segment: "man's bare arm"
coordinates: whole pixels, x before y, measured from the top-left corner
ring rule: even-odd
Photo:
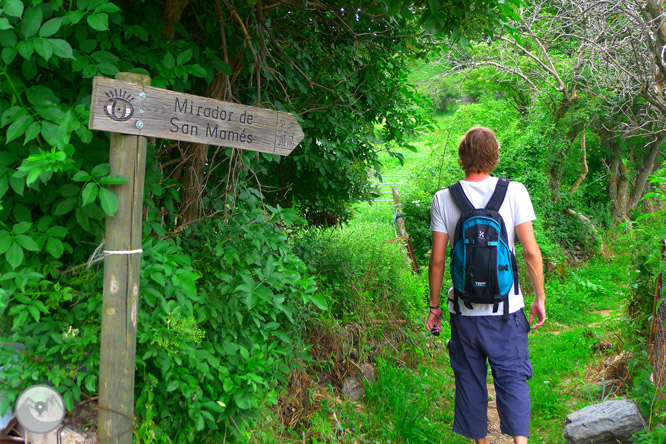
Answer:
[[[441,305],[440,294],[443,282],[446,260],[446,251],[448,244],[448,233],[433,232],[433,242],[431,256],[429,262],[428,272],[429,290],[429,303],[431,307],[437,306]],[[442,311],[440,306],[440,309],[430,309],[426,325],[427,329],[431,332],[434,327],[441,331],[441,323]]]
[[[535,298],[530,309],[529,321],[531,325],[536,315],[537,322],[532,329],[537,329],[543,325],[546,319],[544,278],[543,271],[543,259],[535,238],[532,223],[531,221],[516,226],[515,231],[523,247],[524,258],[526,262],[529,278],[535,293]]]

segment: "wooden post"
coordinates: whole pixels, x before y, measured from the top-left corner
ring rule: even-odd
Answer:
[[[402,216],[401,207],[402,207],[400,195],[397,187],[392,187],[392,191],[395,213],[395,223],[397,230],[397,238],[405,238],[408,255],[412,263],[413,270],[418,274],[420,274],[414,252],[409,238],[406,231],[404,220]]]
[[[134,385],[136,342],[142,237],[142,207],[144,190],[146,155],[146,137],[111,133],[110,158],[110,173],[124,176],[129,182],[113,187],[118,199],[118,210],[115,217],[106,217],[103,304],[101,334],[98,440],[105,444],[128,444],[132,442],[133,429]],[[132,73],[117,73],[116,79],[145,86],[150,85],[151,77]]]

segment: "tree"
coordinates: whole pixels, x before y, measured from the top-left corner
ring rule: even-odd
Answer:
[[[549,103],[560,135],[552,140],[561,139],[563,143],[552,143],[549,148],[550,163],[549,170],[550,185],[555,201],[560,198],[565,162],[576,142],[580,150],[581,168],[568,193],[573,194],[588,172],[584,129],[596,132],[605,151],[603,160],[609,174],[608,195],[613,213],[618,220],[626,220],[645,194],[649,175],[654,172],[663,153],[663,115],[658,111],[663,80],[654,58],[658,37],[661,31],[659,11],[656,5],[644,7],[634,2],[617,2],[612,5],[594,0],[579,2],[565,0],[556,2],[531,2],[511,24],[517,31],[516,35],[502,37],[486,49],[454,54],[449,62],[454,70],[487,67],[498,88],[508,84],[501,93],[513,100],[525,115],[537,103]],[[625,165],[626,159],[631,159],[632,165]]]

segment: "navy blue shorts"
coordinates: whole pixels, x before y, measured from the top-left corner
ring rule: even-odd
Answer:
[[[509,319],[504,321],[503,316],[466,316],[450,314],[451,338],[448,345],[450,360],[455,377],[455,406],[453,431],[464,436],[474,439],[480,439],[487,436],[488,427],[487,420],[488,396],[486,381],[487,375],[487,362],[490,363],[497,399],[497,406],[502,434],[529,437],[530,409],[530,394],[527,382],[532,376],[532,367],[529,358],[527,334],[530,330],[530,326],[522,309],[509,315]]]

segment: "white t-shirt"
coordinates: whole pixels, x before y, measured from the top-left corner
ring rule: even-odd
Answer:
[[[522,183],[510,181],[506,196],[499,210],[507,228],[508,246],[514,252],[515,227],[523,223],[536,220],[535,214],[528,191]],[[449,234],[449,247],[453,248],[454,237],[456,225],[461,214],[447,188],[436,193],[432,202],[430,230]],[[493,176],[478,182],[461,181],[462,188],[470,201],[476,208],[483,208],[488,202],[495,189],[498,179]],[[503,303],[500,303],[497,312],[493,313],[493,304],[473,304],[474,309],[470,310],[460,300],[459,307],[462,315],[471,316],[503,315]],[[513,290],[509,293],[509,313],[513,313],[525,306],[521,291],[517,296]],[[449,312],[454,313],[453,305],[453,288],[451,287],[448,292],[449,298]]]

